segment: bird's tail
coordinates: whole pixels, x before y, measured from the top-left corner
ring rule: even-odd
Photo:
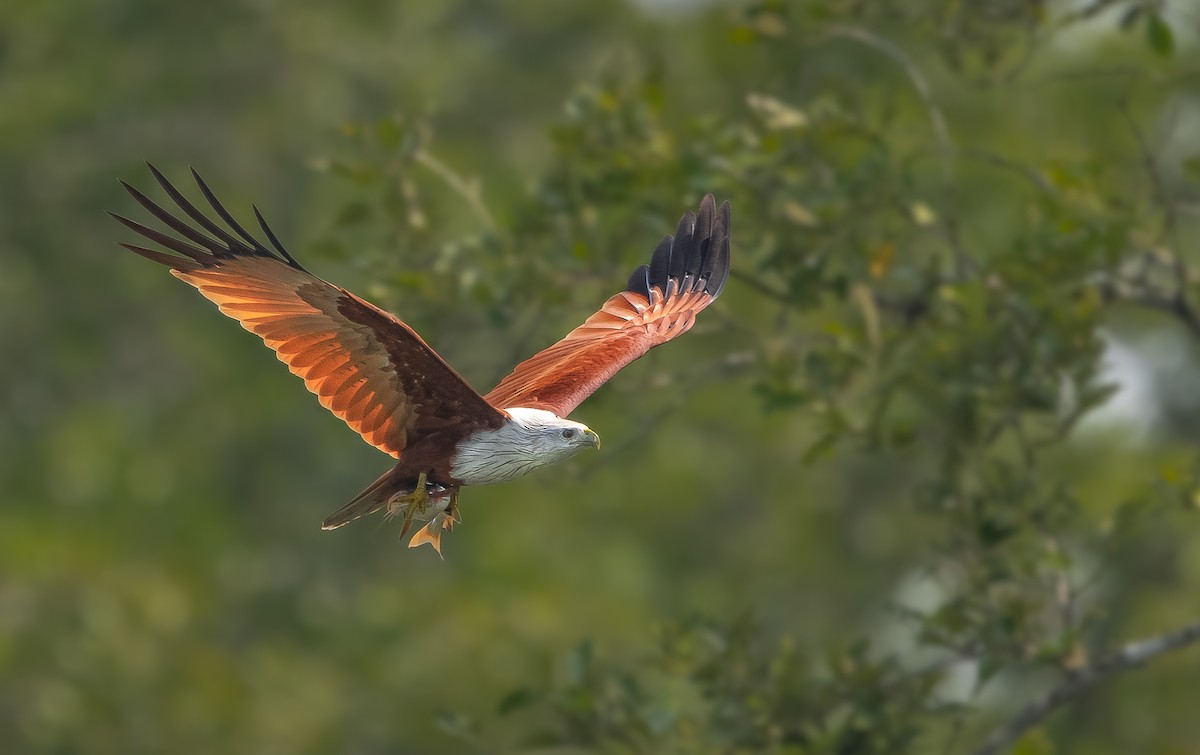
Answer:
[[[333,513],[323,522],[322,530],[331,530],[342,526],[354,520],[373,513],[384,506],[387,502],[396,492],[393,484],[395,468],[388,470],[356,496]]]

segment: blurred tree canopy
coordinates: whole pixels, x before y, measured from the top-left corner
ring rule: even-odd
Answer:
[[[12,752],[387,752],[1188,753],[1199,745],[1200,603],[1196,241],[1200,162],[1196,9],[1171,0],[986,0],[559,3],[555,2],[17,3],[0,8],[0,367],[5,413],[0,430],[0,738]],[[309,398],[257,342],[167,275],[115,246],[122,235],[101,210],[130,210],[115,177],[148,187],[143,158],[179,178],[194,164],[240,218],[254,201],[307,267],[399,314],[481,389],[590,314],[706,191],[733,202],[734,278],[690,334],[627,368],[576,413],[606,439],[603,451],[506,486],[468,490],[446,560],[402,547],[394,528],[372,522],[322,534],[320,519],[388,465]]]

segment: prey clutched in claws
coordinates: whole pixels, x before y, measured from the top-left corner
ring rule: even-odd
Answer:
[[[385,507],[387,517],[402,517],[403,524],[400,534],[401,540],[408,533],[415,519],[428,522],[414,534],[409,544],[410,549],[428,542],[440,556],[441,529],[453,532],[454,526],[462,520],[458,510],[458,492],[435,483],[429,482],[426,473],[421,473],[412,491],[399,492],[389,499]]]
[[[258,335],[325,406],[375,447],[393,457],[397,464],[323,522],[327,530],[379,510],[403,518],[405,534],[415,521],[428,521],[412,538],[411,547],[428,542],[440,553],[441,532],[457,523],[460,488],[513,480],[600,443],[595,431],[565,417],[624,366],[691,328],[698,313],[719,297],[730,272],[730,214],[728,201],[718,207],[711,194],[704,197],[696,213],[686,212],[673,235],[663,236],[647,264],[634,269],[625,286],[568,335],[521,363],[490,392],[480,395],[404,322],[363,299],[308,272],[289,254],[255,207],[254,214],[267,244],[241,226],[193,171],[201,195],[217,219],[205,214],[151,165],[151,173],[176,209],[170,210],[125,183],[130,194],[166,231],[114,214],[118,221],[166,251],[128,243],[121,246],[166,267],[250,331]]]

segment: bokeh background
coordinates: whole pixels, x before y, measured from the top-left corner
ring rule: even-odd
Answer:
[[[915,2],[896,9],[840,0],[761,4],[651,0],[620,2],[9,2],[0,8],[0,750],[13,753],[626,751],[971,752],[1019,706],[1125,641],[1174,629],[1200,615],[1200,523],[1195,519],[1196,320],[1188,305],[1195,240],[1199,7],[1190,2]],[[255,202],[306,267],[397,312],[481,389],[590,313],[706,190],[733,201],[735,279],[690,335],[628,368],[576,413],[604,437],[604,449],[510,485],[466,491],[462,525],[436,553],[405,548],[394,524],[372,520],[324,533],[319,522],[388,464],[325,411],[260,343],[160,269],[115,246],[129,237],[103,211],[142,216],[115,179],[153,189],[144,159],[186,186],[193,165],[243,221]],[[1020,741],[1021,753],[1200,753],[1200,656],[1194,648],[1100,685]],[[953,503],[973,497],[1014,518],[963,518]],[[965,591],[987,598],[960,614],[939,612]]]

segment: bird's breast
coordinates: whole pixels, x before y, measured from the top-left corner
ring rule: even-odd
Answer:
[[[555,461],[556,457],[540,453],[537,445],[529,442],[520,429],[509,423],[497,430],[486,430],[473,433],[458,444],[451,463],[451,475],[465,485],[484,485],[510,481],[521,477],[532,471]]]

